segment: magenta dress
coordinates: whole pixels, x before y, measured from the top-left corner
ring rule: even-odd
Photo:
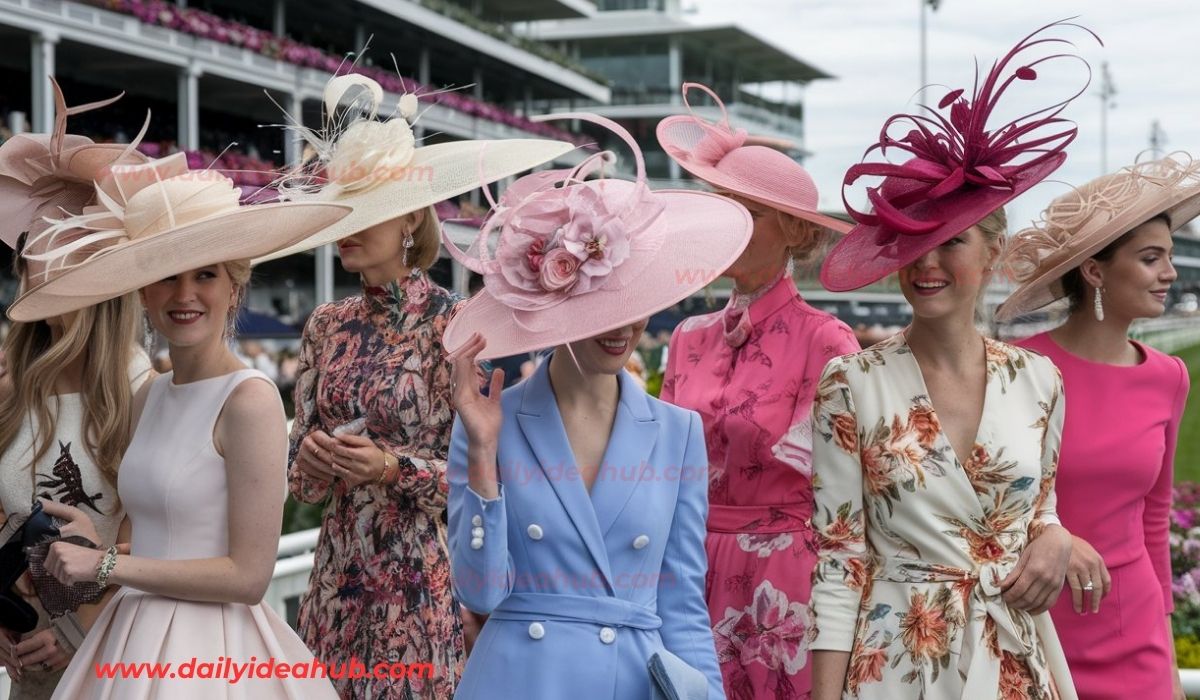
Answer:
[[[706,596],[726,693],[730,700],[808,698],[811,691],[808,645],[811,630],[808,608],[816,551],[812,533],[811,408],[820,374],[829,359],[861,349],[850,329],[836,318],[806,304],[790,279],[786,274],[758,294],[733,296],[725,310],[685,320],[671,339],[661,398],[701,413],[710,463]]]
[[[1071,533],[1089,542],[1103,558],[1112,578],[1112,590],[1097,614],[1075,614],[1070,591],[1066,586],[1051,613],[1080,698],[1091,700],[1169,700],[1172,696],[1171,634],[1165,617],[1173,610],[1168,535],[1176,438],[1190,383],[1184,362],[1135,342],[1145,358],[1141,364],[1126,367],[1095,363],[1070,354],[1044,332],[1018,344],[1048,356],[1060,369],[1064,382],[1066,411],[1056,488],[1060,521]]]

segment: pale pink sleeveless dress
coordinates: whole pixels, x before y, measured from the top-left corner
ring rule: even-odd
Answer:
[[[233,684],[226,679],[167,678],[97,678],[97,664],[171,663],[173,673],[190,661],[223,665],[226,657],[234,664],[272,660],[311,667],[313,656],[293,630],[269,606],[185,601],[123,587],[110,601],[75,655],[53,697],[57,700],[96,699],[126,700],[196,698],[312,699],[337,697],[328,679],[244,678]],[[252,379],[271,381],[257,370],[245,370],[181,385],[172,385],[172,372],[155,379],[119,472],[118,493],[132,524],[132,556],[181,561],[228,555],[228,492],[225,462],[212,445],[213,427],[227,398],[239,383]],[[285,464],[279,464],[279,498],[284,498]],[[278,531],[264,532],[263,537],[278,537]]]

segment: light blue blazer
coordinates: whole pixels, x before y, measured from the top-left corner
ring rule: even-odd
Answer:
[[[548,376],[548,360],[527,380],[505,391],[501,399],[503,419],[498,448],[501,488],[499,497],[486,501],[468,488],[467,438],[460,421],[454,424],[449,459],[449,540],[456,597],[469,609],[490,615],[474,647],[455,696],[458,700],[525,698],[533,700],[642,700],[650,696],[646,663],[655,651],[666,648],[709,678],[709,700],[725,699],[703,592],[707,565],[704,543],[707,508],[707,457],[700,415],[650,398],[624,371],[619,376],[620,400],[606,452],[590,495],[578,473]]]

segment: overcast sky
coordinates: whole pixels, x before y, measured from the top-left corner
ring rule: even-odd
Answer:
[[[1068,151],[1068,161],[1051,178],[1077,185],[1101,174],[1100,99],[1097,95],[1101,62],[1107,60],[1117,91],[1108,124],[1108,170],[1130,163],[1148,147],[1152,121],[1158,119],[1167,138],[1166,150],[1187,150],[1200,157],[1200,0],[943,0],[939,10],[928,14],[928,82],[971,90],[976,57],[983,71],[1025,35],[1046,23],[1075,15],[1105,41],[1102,48],[1079,30],[1059,29],[1059,34],[1074,39],[1079,51],[1093,66],[1092,85],[1064,113],[1079,125],[1079,135]],[[919,0],[684,0],[699,10],[690,18],[697,23],[736,22],[837,78],[813,83],[807,90],[806,146],[815,154],[805,163],[819,185],[822,207],[840,207],[840,181],[848,166],[859,161],[865,148],[874,142],[885,118],[898,111],[913,112],[919,80]],[[1064,98],[1064,86],[1081,84],[1082,69],[1065,65],[1031,83],[1019,83],[1005,95],[1010,107],[1031,111]],[[1010,229],[1026,226],[1065,185],[1053,182],[1035,187],[1009,207]],[[934,87],[928,101],[940,99],[947,89]]]

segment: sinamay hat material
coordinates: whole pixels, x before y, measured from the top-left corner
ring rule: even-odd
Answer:
[[[849,291],[871,284],[900,269],[974,225],[1054,172],[1066,159],[1065,150],[1078,133],[1075,124],[1060,116],[1065,107],[1086,90],[1086,86],[1059,102],[995,127],[987,122],[1001,100],[1019,81],[1034,81],[1049,63],[1069,59],[1088,65],[1075,53],[1050,53],[1072,42],[1050,35],[1050,30],[1073,26],[1094,37],[1090,30],[1068,22],[1055,22],[1027,36],[995,64],[976,84],[969,101],[961,88],[948,93],[926,114],[897,114],[886,120],[877,142],[868,149],[864,158],[876,152],[884,160],[891,149],[906,154],[905,162],[865,161],[851,167],[844,176],[843,193],[862,178],[884,178],[880,184],[866,189],[872,212],[862,212],[845,203],[857,226],[834,246],[824,261],[819,279],[830,291]],[[905,129],[904,135],[896,137],[891,134]]]
[[[554,160],[575,148],[571,143],[546,139],[465,140],[417,147],[410,123],[418,109],[415,94],[401,97],[398,114],[381,121],[376,119],[385,93],[376,81],[356,73],[333,77],[325,88],[324,103],[327,125],[322,133],[293,126],[311,154],[304,164],[278,182],[280,197],[286,201],[343,204],[354,209],[346,218],[287,248],[255,259],[255,263],[287,256],[337,241],[364,230]]]
[[[753,224],[745,207],[723,196],[691,190],[651,190],[646,186],[643,159],[634,139],[620,126],[595,114],[554,114],[555,119],[582,119],[604,126],[618,135],[632,150],[636,166],[636,181],[605,178],[587,179],[615,159],[609,151],[593,155],[575,169],[533,173],[518,180],[496,202],[476,241],[464,252],[443,235],[444,242],[454,259],[484,277],[484,288],[467,302],[448,324],[442,340],[448,352],[461,347],[474,332],[480,332],[488,342],[478,359],[501,357],[578,341],[632,324],[674,304],[696,292],[735,261],[748,243]]]
[[[1129,231],[1162,214],[1166,214],[1172,233],[1200,214],[1200,164],[1183,152],[1160,159],[1139,163],[1093,180],[1053,200],[1036,224],[1014,235],[1004,256],[1004,263],[1009,275],[1021,284],[996,311],[997,320],[1006,321],[1037,310],[1066,295],[1061,282],[1064,275]]]
[[[347,216],[349,207],[321,203],[240,205],[238,189],[230,179],[214,171],[189,171],[183,152],[139,165],[112,167],[111,174],[116,197],[96,188],[99,206],[87,207],[82,214],[56,222],[39,235],[46,238],[51,252],[41,256],[50,267],[62,272],[17,299],[7,312],[13,321],[33,321],[59,315],[128,293],[173,275],[214,264],[262,256],[303,239]],[[103,244],[103,248],[79,261],[64,262],[74,250]],[[71,244],[54,245],[58,236],[71,236]]]

